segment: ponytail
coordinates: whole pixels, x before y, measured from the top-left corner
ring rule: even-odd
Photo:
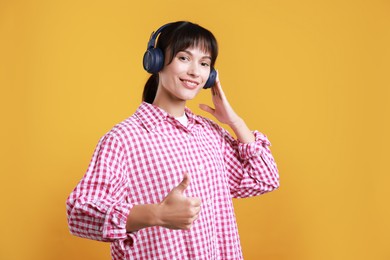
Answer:
[[[157,91],[159,80],[158,74],[156,73],[151,75],[145,84],[143,93],[142,98],[142,100],[148,103],[152,104],[155,98]]]

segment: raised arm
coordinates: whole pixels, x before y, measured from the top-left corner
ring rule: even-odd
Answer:
[[[223,137],[225,164],[231,192],[233,197],[246,197],[259,195],[273,190],[279,187],[279,176],[277,167],[275,161],[269,148],[270,143],[266,136],[257,131],[251,131],[247,126],[243,119],[238,116],[230,105],[223,91],[218,76],[216,82],[212,90],[212,99],[215,109],[201,103],[200,108],[211,114],[219,121],[230,126],[237,138],[237,140],[232,137],[226,130],[221,129]]]

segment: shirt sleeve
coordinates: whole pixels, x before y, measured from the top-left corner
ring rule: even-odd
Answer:
[[[82,179],[67,199],[67,214],[70,231],[74,235],[100,241],[111,242],[115,240],[123,240],[124,245],[131,246],[135,237],[135,233],[126,233],[126,226],[127,218],[132,206],[128,201],[127,168],[124,158],[126,157],[125,150],[121,144],[114,136],[107,134],[98,143],[87,171]]]
[[[271,145],[267,137],[263,134],[257,131],[252,131],[255,137],[255,141],[250,143],[242,143],[235,139],[224,129],[223,140],[224,138],[223,146],[225,162],[228,180],[231,193],[234,198],[241,198],[259,195],[269,192],[278,188],[279,186],[279,176],[278,169],[269,147]]]

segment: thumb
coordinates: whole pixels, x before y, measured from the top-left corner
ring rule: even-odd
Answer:
[[[190,183],[190,178],[188,173],[185,173],[183,177],[183,179],[180,184],[176,187],[177,189],[178,190],[183,193]]]

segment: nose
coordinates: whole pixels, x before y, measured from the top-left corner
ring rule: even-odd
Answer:
[[[191,64],[190,64],[187,72],[190,76],[194,77],[198,77],[200,74],[200,70],[199,66],[200,66],[199,64],[195,62],[191,62]]]

